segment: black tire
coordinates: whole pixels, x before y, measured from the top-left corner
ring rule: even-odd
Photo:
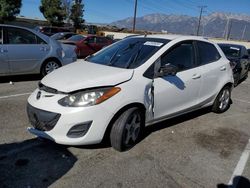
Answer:
[[[116,150],[122,152],[120,151],[125,151],[131,148],[138,143],[139,140],[143,131],[144,123],[144,117],[142,113],[139,108],[135,107],[134,107],[127,110],[120,115],[114,123],[110,133],[110,138],[111,146]],[[129,127],[130,131],[127,131]],[[134,134],[133,136],[131,135]]]
[[[57,60],[48,60],[44,62],[41,69],[41,75],[44,77],[45,76],[56,69],[62,66],[61,65]]]
[[[236,78],[235,80],[234,78],[234,87],[235,87],[239,84],[240,78],[240,73],[239,73]]]
[[[212,107],[212,111],[216,113],[222,113],[228,110],[231,104],[231,87],[229,86],[225,86],[220,92],[216,98]]]

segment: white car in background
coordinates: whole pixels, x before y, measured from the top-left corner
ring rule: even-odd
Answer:
[[[31,95],[28,100],[27,110],[29,119],[33,127],[28,128],[29,132],[41,137],[53,140],[57,143],[69,145],[82,145],[100,143],[105,136],[109,136],[112,147],[119,151],[124,151],[134,146],[138,141],[145,125],[149,125],[205,107],[212,106],[212,111],[219,113],[226,111],[231,103],[231,92],[233,84],[233,75],[229,62],[221,50],[217,45],[199,37],[187,36],[157,35],[132,37],[122,40],[79,62],[71,64],[56,70],[42,79],[38,88]]]
[[[5,76],[25,74],[40,74],[44,76],[56,69],[62,66],[73,62],[77,60],[74,46],[61,44],[55,40],[39,32],[24,27],[20,27],[0,24],[0,76]]]

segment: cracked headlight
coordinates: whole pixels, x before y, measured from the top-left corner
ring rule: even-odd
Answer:
[[[58,103],[63,106],[72,107],[82,107],[91,106],[102,103],[104,101],[110,98],[116,94],[121,90],[119,87],[113,87],[111,88],[105,88],[93,90],[84,91],[71,94],[59,100]]]

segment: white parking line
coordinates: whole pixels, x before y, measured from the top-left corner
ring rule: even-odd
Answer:
[[[241,102],[250,104],[250,102],[245,100],[234,98],[232,99],[240,102]]]
[[[232,185],[233,181],[236,176],[241,176],[243,172],[249,157],[250,151],[250,138],[241,156],[235,169],[234,170],[234,171],[228,184],[228,185]],[[239,179],[236,180],[237,182],[234,181],[234,186],[233,184],[232,188],[236,188],[238,183],[238,181]]]
[[[5,96],[0,96],[0,99],[4,99],[9,98],[22,96],[26,95],[30,95],[32,93],[20,93],[22,94],[17,94]]]

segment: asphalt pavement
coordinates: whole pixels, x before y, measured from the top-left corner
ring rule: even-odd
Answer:
[[[203,187],[208,188],[217,187],[221,188],[229,186],[236,187],[250,187],[250,161],[249,156],[250,146],[249,142],[250,134],[250,78],[243,82],[233,90],[232,97],[233,103],[228,111],[222,114],[215,114],[206,109],[194,112],[147,127],[144,137],[141,142],[129,151],[120,153],[103,144],[77,147],[71,147],[58,145],[48,141],[41,140],[28,133],[26,129],[29,125],[26,113],[26,102],[29,95],[36,87],[40,78],[35,76],[27,77],[16,77],[0,78],[0,124],[1,128],[0,135],[0,187],[61,187],[141,187],[188,188]]]

